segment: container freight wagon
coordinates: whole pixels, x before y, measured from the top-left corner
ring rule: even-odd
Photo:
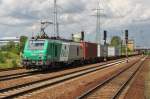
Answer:
[[[92,62],[96,61],[97,55],[97,44],[95,43],[85,42],[81,42],[81,45],[83,49],[83,55],[85,62]]]
[[[108,47],[108,57],[116,57],[121,55],[121,52],[119,48],[115,47]]]

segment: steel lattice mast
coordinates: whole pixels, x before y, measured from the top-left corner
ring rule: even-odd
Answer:
[[[58,9],[57,0],[54,0],[54,32],[57,38],[58,36],[59,38],[59,29],[58,16]]]
[[[100,38],[101,40],[100,35],[101,35],[100,32],[100,10],[101,10],[99,6],[99,4],[97,10],[96,8],[97,12],[97,13],[96,17],[97,15],[96,23],[96,41],[99,45],[100,43]]]
[[[96,12],[97,12],[96,15],[97,19],[96,20],[96,43],[100,44],[101,42],[101,11],[105,10],[103,9],[101,9],[100,4],[100,0],[99,1],[97,5]]]

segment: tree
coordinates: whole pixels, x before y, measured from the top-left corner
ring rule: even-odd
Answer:
[[[120,47],[121,45],[121,38],[118,36],[113,36],[111,40],[111,44],[109,45],[116,47]]]
[[[21,36],[20,39],[20,52],[23,52],[23,50],[25,46],[26,40],[27,42],[28,37],[24,36]]]
[[[1,47],[1,51],[9,52],[13,52],[13,53],[17,54],[21,53],[19,51],[19,44],[14,43],[16,42],[11,41],[7,43],[7,45]]]

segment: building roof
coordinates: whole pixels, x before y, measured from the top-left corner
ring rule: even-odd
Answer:
[[[0,41],[5,41],[16,40],[20,40],[20,38],[18,37],[2,37],[1,36]]]

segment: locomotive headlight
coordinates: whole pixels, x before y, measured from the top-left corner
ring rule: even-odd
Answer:
[[[39,54],[39,56],[43,57],[43,54]]]

